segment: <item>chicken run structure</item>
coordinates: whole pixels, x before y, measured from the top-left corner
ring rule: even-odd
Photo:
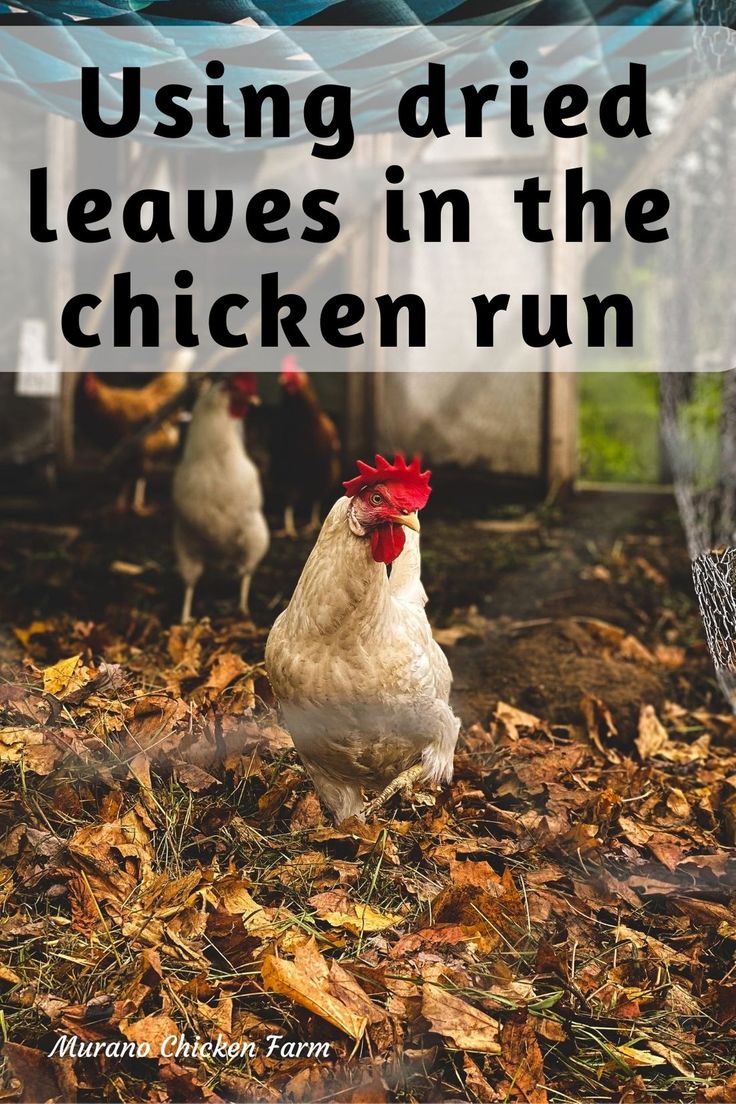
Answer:
[[[475,464],[505,473],[550,481],[573,478],[576,437],[573,376],[554,374],[554,351],[537,354],[535,370],[520,375],[493,376],[459,371],[453,377],[382,373],[382,349],[360,349],[351,356],[351,372],[342,380],[317,374],[317,385],[331,413],[339,417],[345,450],[354,456],[371,447],[389,447],[397,430],[391,415],[400,406],[416,431],[405,447],[436,457],[443,463]],[[12,376],[8,374],[19,339],[18,328],[5,344],[7,364],[3,364],[8,416],[5,457],[39,456],[50,451],[59,465],[71,467],[78,456],[74,398],[86,353],[64,346],[54,352],[64,363],[60,395],[50,401],[23,395],[11,398]],[[523,169],[548,174],[561,173],[569,159],[578,156],[575,150],[560,147],[543,151],[521,165],[502,153],[474,162],[449,162],[439,170],[448,182],[463,181],[491,208],[501,182]],[[373,220],[364,220],[344,233],[330,263],[350,270],[353,286],[362,282],[366,299],[383,281],[386,258]],[[24,287],[15,273],[9,296],[19,303],[18,317],[29,313],[28,303],[36,297],[32,314],[50,318],[66,300],[75,281],[75,258],[72,246],[58,257],[46,290]],[[40,157],[54,164],[58,183],[84,173],[84,139],[66,119],[54,119],[50,135],[36,134]],[[440,414],[455,403],[454,395],[463,396],[462,411],[458,410],[453,434],[438,433]],[[364,159],[386,158],[387,137],[360,139]],[[125,179],[135,179],[136,165],[119,167]],[[278,372],[279,361],[271,355],[263,366]],[[518,423],[509,425],[509,411],[518,411]],[[30,118],[29,135],[33,135],[32,108],[23,106]],[[540,287],[553,274],[540,273]],[[568,272],[565,277],[574,285],[577,274]],[[120,268],[120,259],[117,255],[109,268]],[[175,157],[169,157],[169,169],[175,173]],[[547,265],[555,266],[555,254],[550,252]],[[104,287],[107,277],[104,272],[96,277]],[[439,178],[437,164],[432,165],[433,179]],[[489,224],[483,232],[491,236],[494,228]],[[309,284],[311,277],[308,272],[300,277]],[[161,367],[149,359],[149,370]],[[433,278],[428,272],[418,274],[423,279]],[[478,401],[467,402],[469,391]]]
[[[318,385],[327,407],[340,423],[346,453],[356,455],[368,449],[392,447],[400,433],[404,448],[421,451],[437,463],[455,463],[531,480],[548,490],[571,484],[577,475],[576,383],[568,352],[563,372],[556,347],[529,352],[521,372],[483,373],[480,353],[449,332],[442,335],[435,353],[436,373],[416,373],[410,356],[406,372],[385,372],[385,351],[370,343],[355,350],[344,378],[321,376]],[[297,3],[272,9],[235,0],[207,5],[207,23],[201,22],[201,6],[173,0],[151,4],[90,0],[80,5],[43,3],[12,5],[3,19],[63,29],[64,23],[129,26],[150,33],[151,50],[169,23],[208,27],[248,20],[259,26],[345,22],[379,25],[476,21],[479,25],[564,23],[614,25],[729,23],[729,5],[695,6],[673,0],[655,5],[543,2],[500,8],[454,9],[450,3],[370,5],[357,16],[341,4]],[[67,469],[78,459],[75,395],[87,354],[61,343],[48,354],[63,367],[59,395],[49,399],[26,394],[13,382],[24,317],[45,320],[57,315],[80,279],[80,260],[72,243],[59,244],[44,288],[31,273],[3,267],[7,303],[18,306],[5,321],[3,377],[5,459],[46,458]],[[534,173],[548,186],[571,166],[586,162],[585,139],[561,142],[547,138],[535,143],[526,159],[509,155],[499,126],[476,159],[424,150],[410,169],[413,177],[464,186],[483,213],[483,245],[505,251],[504,227],[493,219],[496,200],[511,179]],[[98,154],[88,135],[64,118],[66,89],[48,57],[49,80],[39,92],[19,61],[9,85],[15,111],[27,114],[26,141],[37,150],[38,163],[52,165],[49,203],[68,193]],[[312,271],[300,272],[295,282],[304,288],[317,284],[328,266],[341,268],[367,301],[382,284],[387,258],[375,216],[360,216],[319,256]],[[540,270],[539,256],[516,241],[518,288],[528,290],[528,272],[533,270],[540,293],[553,286],[575,296],[590,255],[550,247]],[[141,157],[134,142],[111,169],[118,187],[125,192],[150,183],[150,178],[176,180],[178,156],[164,149],[156,158]],[[710,105],[706,95],[690,104],[675,141],[663,141],[655,157],[664,161],[675,156]],[[397,155],[394,137],[380,134],[358,137],[359,157],[364,164],[386,164]],[[123,245],[104,267],[91,272],[91,284],[103,293],[126,257]],[[4,166],[6,195],[19,197],[23,184],[10,162]],[[435,273],[418,251],[414,267],[418,285],[434,282]],[[34,99],[56,111],[47,127],[35,113]],[[253,172],[265,157],[279,159],[279,152],[252,153]],[[278,372],[278,361],[264,357],[262,368]],[[10,236],[3,244],[9,255],[19,253]],[[553,198],[552,226],[563,217]],[[216,366],[216,358],[195,367],[206,370]],[[13,73],[13,49],[8,50],[8,70]],[[622,216],[614,196],[614,221]],[[160,369],[150,358],[143,368]],[[453,373],[442,371],[451,362]]]
[[[693,23],[729,30],[733,0],[0,0],[0,595],[0,1099],[25,1102],[421,1104],[432,1101],[736,1103],[736,386],[733,297],[736,70],[714,58],[715,79],[674,86],[668,50],[654,56],[648,151],[606,147],[599,82],[616,89],[612,53],[628,66],[633,30],[653,23],[688,39]],[[559,141],[540,126],[521,149],[491,112],[479,142],[424,143],[385,126],[373,93],[355,99],[355,150],[320,169],[299,151],[257,141],[234,156],[194,129],[191,149],[152,140],[151,79],[139,98],[146,136],[111,144],[74,122],[85,29],[105,47],[101,96],[116,121],[124,48],[168,71],[179,33],[189,89],[235,33],[254,72],[271,80],[279,59],[309,68],[337,25],[406,31],[425,66],[458,27],[475,42],[490,26],[532,28],[555,77],[599,76],[589,132]],[[323,304],[338,286],[370,305],[411,288],[427,305],[432,347],[367,343],[338,349],[260,341],[258,312],[240,317],[248,348],[210,343],[189,301],[211,303],[277,269],[280,291]],[[578,341],[479,348],[449,308],[478,279],[478,289],[548,302],[630,291],[646,339],[631,353]],[[388,166],[401,166],[410,198],[438,189],[470,197],[474,246],[386,241],[385,205],[344,180],[389,182]],[[672,250],[652,254],[628,229],[627,202],[657,184],[671,201]],[[139,292],[166,342],[113,349],[116,276]],[[170,201],[172,235],[160,245],[119,234],[126,198],[148,190]],[[568,181],[586,174],[615,236],[568,241]],[[195,257],[188,196],[229,195],[237,226]],[[304,222],[320,225],[304,196],[326,182],[346,196],[339,235],[298,253]],[[247,223],[251,197],[270,188],[293,200],[288,241],[260,240]],[[526,178],[550,193],[544,241],[521,240],[506,213]],[[66,304],[84,293],[99,300],[79,325],[102,343],[75,346],[56,335]],[[354,36],[355,64],[378,83],[392,60]],[[559,27],[590,33],[591,50],[568,49]],[[103,236],[88,244],[69,230],[70,216]],[[216,223],[206,197],[191,222]],[[42,200],[32,223],[28,169]],[[521,331],[521,308],[497,323]],[[612,408],[629,435],[610,432]]]

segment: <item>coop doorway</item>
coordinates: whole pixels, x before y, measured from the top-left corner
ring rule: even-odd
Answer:
[[[577,393],[577,482],[579,486],[615,487],[638,489],[666,487],[670,480],[662,443],[660,380],[658,373],[633,369],[629,371],[595,371],[578,373]]]

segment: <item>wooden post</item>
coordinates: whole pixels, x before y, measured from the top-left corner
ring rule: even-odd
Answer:
[[[78,373],[73,370],[74,352],[62,336],[58,325],[64,305],[74,293],[75,285],[74,260],[74,247],[65,235],[56,243],[50,279],[50,293],[53,337],[51,355],[59,364],[61,371],[59,396],[56,404],[54,434],[55,440],[56,464],[62,469],[73,464],[75,454],[74,421],[75,392]],[[48,122],[47,139],[49,163],[53,165],[51,201],[52,207],[60,207],[66,197],[74,193],[76,186],[76,126],[73,121],[59,116],[51,116]]]
[[[577,373],[573,370],[561,368],[563,363],[568,364],[573,351],[569,348],[564,351],[552,344],[546,351],[545,400],[543,406],[543,470],[548,498],[555,498],[572,490],[577,472]],[[566,294],[571,308],[568,324],[573,341],[572,350],[576,347],[577,313],[572,312],[580,296],[584,258],[583,247],[565,243],[565,225],[564,174],[566,170],[584,164],[584,139],[553,140],[550,159],[552,196],[551,201],[551,225],[554,235],[549,254],[549,289],[551,293]]]
[[[376,399],[372,374],[375,369],[374,350],[365,345],[351,350],[349,356],[349,368],[346,381],[346,396],[344,455],[349,468],[353,459],[369,452],[375,432]],[[374,261],[373,232],[375,212],[370,211],[362,222],[360,231],[351,240],[347,261],[350,289],[366,298],[374,282],[372,270]],[[358,165],[371,165],[374,158],[374,137],[362,134],[356,140],[356,156]]]
[[[369,362],[370,374],[366,380],[365,407],[366,446],[369,451],[374,451],[378,448],[379,429],[385,396],[385,352],[380,343],[376,330],[369,351]],[[375,301],[376,297],[386,291],[389,285],[390,267],[390,244],[385,232],[383,205],[375,205],[371,215],[369,230],[369,246],[370,264],[368,286],[369,301]],[[392,135],[388,133],[372,137],[370,154],[373,165],[390,165],[394,159],[394,145]]]

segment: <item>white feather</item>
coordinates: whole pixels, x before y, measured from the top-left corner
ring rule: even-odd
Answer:
[[[186,585],[193,587],[208,562],[233,567],[239,575],[250,575],[268,550],[269,531],[262,509],[262,491],[258,471],[246,451],[242,421],[229,416],[227,392],[219,385],[213,385],[200,395],[194,408],[183,454],[174,476],[173,493],[175,516],[174,545],[179,571]]]
[[[266,668],[292,738],[322,797],[340,819],[360,811],[362,787],[382,788],[409,766],[422,761],[428,781],[449,781],[460,723],[448,705],[452,676],[445,656],[433,639],[424,608],[426,597],[420,578],[419,535],[409,530],[404,549],[394,563],[390,578],[385,566],[372,560],[369,537],[352,534],[348,522],[349,498],[341,498],[333,507],[305,566],[289,606],[274,623],[266,647]]]

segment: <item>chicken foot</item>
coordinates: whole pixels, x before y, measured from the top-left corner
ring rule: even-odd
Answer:
[[[296,539],[298,535],[295,523],[294,507],[290,505],[286,505],[284,512],[284,522],[283,529],[276,533],[277,536],[287,537],[291,539]]]
[[[316,500],[313,504],[311,513],[310,520],[303,530],[303,534],[307,536],[317,531],[321,528],[321,502]]]
[[[402,772],[375,798],[364,806],[363,814],[367,818],[374,815],[376,811],[385,805],[396,793],[403,791],[408,794],[413,789],[414,783],[420,780],[425,773],[425,765],[420,762]]]
[[[132,502],[130,508],[133,513],[140,517],[148,517],[156,514],[156,507],[146,503],[147,479],[144,475],[135,480]]]

